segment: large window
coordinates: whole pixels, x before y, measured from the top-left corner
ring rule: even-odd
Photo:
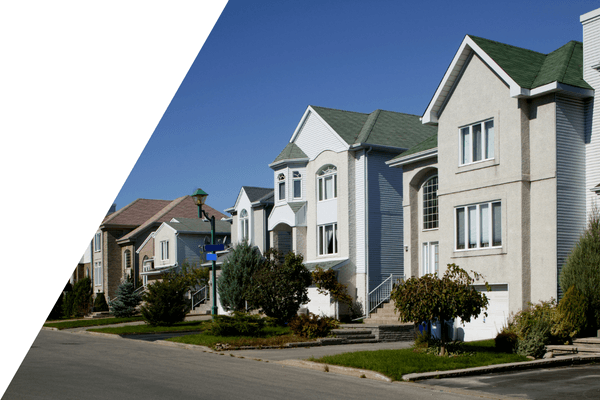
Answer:
[[[97,261],[95,262],[94,263],[94,285],[97,286],[101,286],[103,282],[102,281],[103,278],[102,273],[102,265],[101,261]]]
[[[102,234],[101,232],[97,232],[95,235],[94,240],[94,251],[96,252],[100,252],[101,250],[101,240]]]
[[[285,195],[285,174],[281,173],[278,176],[278,193],[279,195],[278,200],[285,200],[286,196]]]
[[[161,260],[165,260],[169,259],[169,242],[167,241],[162,241],[160,242],[161,252]]]
[[[438,186],[438,177],[434,176],[427,180],[423,185],[423,229],[433,229],[438,228],[439,215],[438,210],[438,198],[437,194]]]
[[[332,165],[327,165],[322,167],[318,173],[318,197],[319,201],[337,198],[337,168]]]
[[[324,225],[318,227],[319,244],[317,245],[319,246],[318,250],[320,255],[336,254],[338,252],[337,235],[337,223],[334,224]]]
[[[439,242],[427,242],[423,243],[422,262],[422,275],[430,274],[439,273]]]
[[[502,246],[501,229],[501,202],[491,202],[459,207],[455,208],[456,234],[456,250],[485,248]]]
[[[464,127],[460,128],[460,164],[463,165],[494,158],[494,120],[488,120]]]
[[[298,171],[293,171],[293,199],[297,199],[302,197],[302,177],[300,172]]]
[[[240,226],[241,240],[244,241],[248,241],[249,239],[249,218],[248,213],[246,209],[243,209],[240,214]]]

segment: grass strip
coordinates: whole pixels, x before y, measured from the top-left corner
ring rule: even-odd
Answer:
[[[59,329],[59,330],[66,329],[83,327],[107,325],[121,323],[138,321],[142,321],[144,319],[140,316],[134,316],[136,317],[118,318],[111,318],[93,319],[77,320],[58,322],[49,322],[44,324],[45,327],[51,327]]]
[[[523,361],[528,360],[521,355],[497,352],[493,346],[493,340],[469,343],[464,343],[463,348],[467,353],[462,355],[450,357],[440,357],[436,355],[427,354],[415,349],[384,350],[355,352],[323,357],[318,359],[311,358],[310,361],[370,370],[382,373],[394,380],[400,380],[404,374],[437,371],[442,371]]]
[[[151,326],[146,324],[116,327],[99,328],[95,329],[90,329],[87,331],[106,333],[120,335],[142,334],[174,332],[195,331],[201,330],[205,328],[207,323],[206,321],[192,321],[188,322],[183,322],[177,323],[171,326]]]

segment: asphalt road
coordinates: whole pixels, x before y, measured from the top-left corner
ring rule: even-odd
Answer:
[[[167,346],[150,342],[81,334],[42,330],[4,395],[2,399],[126,399],[130,400],[171,399],[367,399],[421,399],[434,397],[441,400],[481,398],[479,394],[401,382],[390,383],[286,366],[269,362]]]

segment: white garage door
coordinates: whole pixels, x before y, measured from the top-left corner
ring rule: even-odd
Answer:
[[[487,318],[482,314],[464,325],[458,321],[456,326],[458,339],[466,341],[471,341],[495,338],[497,334],[506,326],[509,313],[509,308],[508,285],[503,284],[491,285],[492,291],[488,292],[484,286],[475,286],[476,289],[485,293],[489,301],[488,307],[486,311],[488,315]]]

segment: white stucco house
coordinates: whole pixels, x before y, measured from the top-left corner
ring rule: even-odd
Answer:
[[[444,273],[447,263],[455,263],[468,271],[473,270],[483,274],[492,287],[487,319],[481,316],[464,327],[455,320],[454,336],[466,340],[493,337],[505,326],[510,313],[517,312],[531,303],[561,296],[558,280],[562,266],[586,224],[586,215],[600,198],[597,186],[600,182],[600,113],[594,111],[594,94],[600,83],[600,9],[582,16],[584,43],[572,41],[547,55],[473,36],[466,36],[461,44],[422,118],[423,124],[437,128],[437,135],[431,137],[388,162],[389,166],[402,168],[404,215],[411,216],[404,219],[405,273],[413,277],[432,272]]]
[[[267,220],[271,246],[284,252],[293,251],[303,255],[307,267],[312,270],[317,266],[336,269],[339,282],[348,285],[349,293],[362,307],[364,313],[369,313],[374,306],[374,292],[382,282],[404,276],[403,247],[402,175],[384,163],[396,154],[410,148],[436,133],[437,127],[421,124],[418,116],[380,110],[368,114],[313,106],[308,106],[286,147],[269,166],[273,169],[274,206]],[[310,288],[308,310],[318,315],[336,316],[347,311],[330,301],[328,296],[319,295],[314,288]]]

